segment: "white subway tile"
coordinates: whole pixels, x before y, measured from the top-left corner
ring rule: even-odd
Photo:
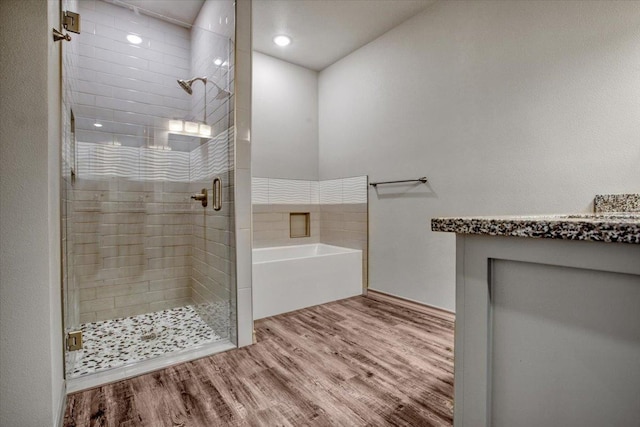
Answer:
[[[102,37],[108,40],[113,44],[114,44],[121,40],[126,40],[126,32],[116,28],[109,21],[109,25],[105,25],[101,19],[100,21],[96,21],[95,30],[94,34],[97,36]]]
[[[117,29],[122,30],[128,33],[131,32],[138,34],[142,33],[144,30],[144,28],[149,26],[149,21],[153,20],[153,18],[140,14],[135,14],[131,16],[124,19],[119,19],[114,22],[114,27]]]

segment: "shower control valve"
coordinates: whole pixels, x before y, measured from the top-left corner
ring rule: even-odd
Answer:
[[[208,205],[208,193],[206,188],[202,188],[201,193],[197,193],[191,196],[191,199],[202,202],[202,206],[205,207]]]

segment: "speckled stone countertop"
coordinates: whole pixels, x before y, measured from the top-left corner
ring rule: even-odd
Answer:
[[[442,232],[453,232],[463,234],[476,234],[496,236],[510,236],[534,238],[544,238],[621,243],[640,244],[640,212],[609,212],[607,213],[560,215],[522,216],[456,217],[434,218],[431,221],[431,230]]]

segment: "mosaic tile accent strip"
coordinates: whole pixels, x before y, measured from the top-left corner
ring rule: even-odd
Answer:
[[[91,323],[81,324],[83,334],[83,350],[78,351],[74,368],[70,374],[71,379],[77,377],[131,364],[151,358],[202,344],[215,342],[224,339],[215,333],[209,323],[224,327],[229,325],[229,302],[224,302],[219,312],[215,312],[219,317],[214,320],[214,307],[219,303],[215,303],[205,310],[208,315],[208,322],[201,318],[194,306],[179,307],[146,314]],[[221,317],[226,317],[226,322]]]
[[[590,214],[538,216],[482,217],[436,218],[431,219],[431,231],[450,232],[465,234],[478,234],[496,236],[508,236],[575,240],[640,244],[640,215],[620,213],[616,214]]]
[[[594,210],[596,213],[607,212],[640,212],[640,194],[611,194],[607,195],[596,195],[594,201]]]

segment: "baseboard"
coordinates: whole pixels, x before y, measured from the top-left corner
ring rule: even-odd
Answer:
[[[368,288],[365,297],[382,302],[388,302],[406,307],[414,310],[450,321],[455,321],[455,313],[445,309],[400,297]]]

